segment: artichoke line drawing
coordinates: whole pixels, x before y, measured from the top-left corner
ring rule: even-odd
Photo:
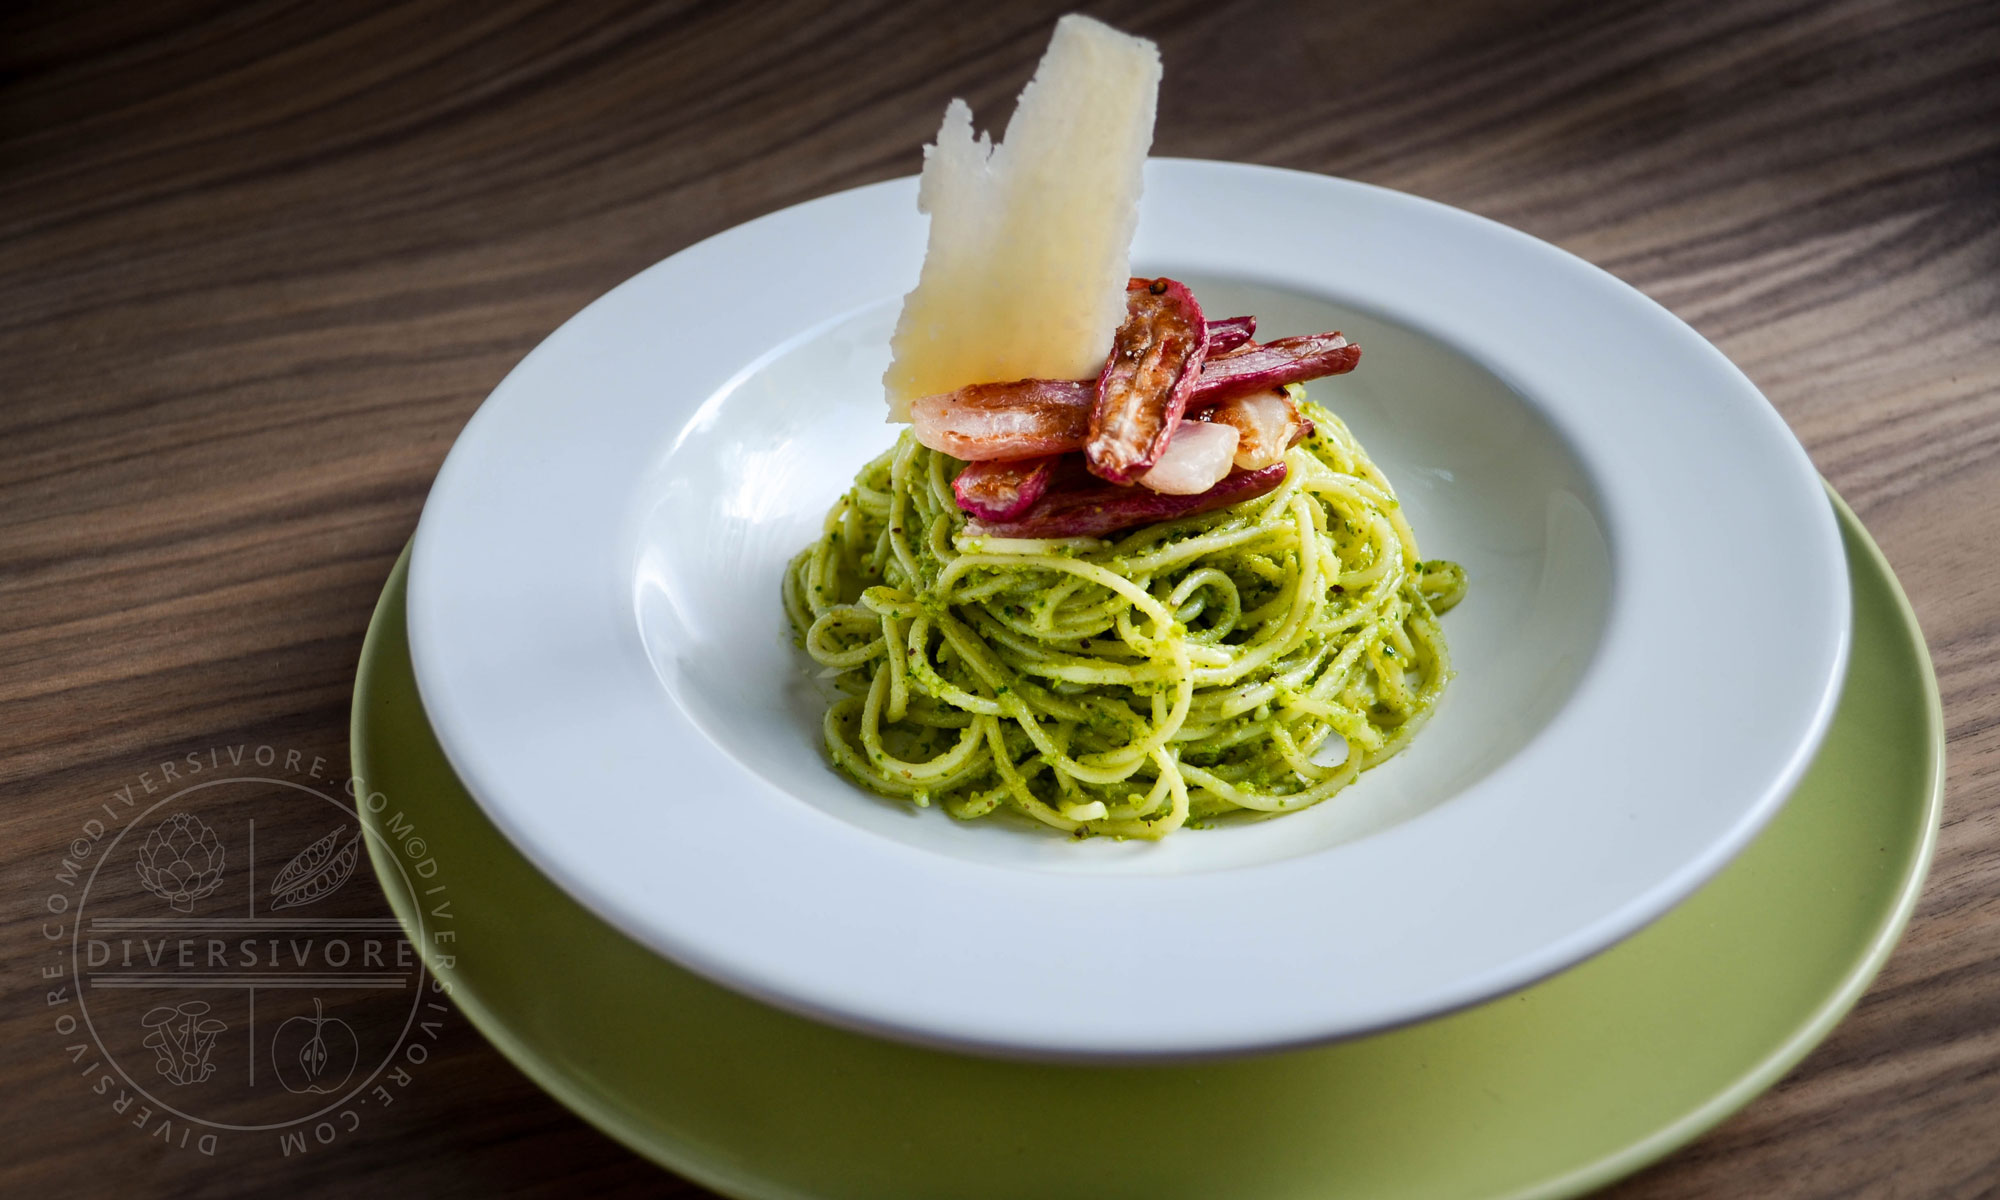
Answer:
[[[205,823],[188,812],[176,812],[152,829],[137,853],[136,870],[141,883],[149,891],[167,901],[177,912],[192,912],[194,902],[213,893],[221,884],[225,855],[222,843]]]
[[[358,861],[362,833],[358,827],[343,841],[347,828],[343,824],[330,831],[294,856],[279,872],[270,885],[270,909],[274,911],[314,903],[338,889],[352,874]]]

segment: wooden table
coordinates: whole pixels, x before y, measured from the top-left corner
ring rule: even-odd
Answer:
[[[462,3],[164,3],[13,6],[0,19],[0,754],[5,1003],[0,1005],[0,1191],[10,1195],[698,1194],[585,1126],[523,1079],[454,1012],[438,1023],[422,1070],[360,1129],[294,1155],[203,1156],[93,1092],[42,974],[60,959],[41,938],[64,859],[96,808],[175,762],[234,746],[300,753],[273,773],[343,775],[351,675],[373,601],[455,433],[513,362],[586,301],[655,260],[740,221],[833,190],[909,172],[952,95],[999,123],[1061,6]],[[2000,1188],[2000,565],[2000,7],[1990,3],[1384,2],[1329,5],[1183,2],[1094,6],[1110,21],[1159,40],[1168,66],[1156,152],[1287,165],[1367,180],[1475,210],[1564,246],[1642,287],[1718,344],[1765,390],[1898,567],[1933,647],[1951,736],[1946,820],[1929,888],[1905,941],[1854,1014],[1780,1086],[1691,1147],[1613,1190],[1618,1197],[1995,1196]],[[307,799],[266,812],[263,844],[302,844],[328,817]],[[342,894],[355,921],[386,913],[364,875]]]

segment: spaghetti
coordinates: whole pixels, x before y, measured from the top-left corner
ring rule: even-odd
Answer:
[[[821,538],[790,564],[783,599],[800,643],[843,693],[824,717],[824,741],[834,764],[873,792],[970,819],[1009,809],[1076,836],[1161,837],[1193,821],[1230,813],[1279,814],[1318,804],[1403,747],[1428,718],[1452,673],[1438,617],[1464,594],[1466,575],[1455,563],[1422,560],[1392,488],[1339,419],[1310,404],[1295,390],[1316,431],[1288,452],[1286,480],[1272,492],[1231,507],[1142,527],[1108,539],[1007,540],[972,534],[952,495],[959,461],[919,445],[910,432],[865,468],[827,516]]]

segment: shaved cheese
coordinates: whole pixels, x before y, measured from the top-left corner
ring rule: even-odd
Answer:
[[[976,383],[1030,379],[1088,379],[1098,375],[1125,314],[1125,291],[1145,158],[1151,143],[1161,68],[1157,47],[1084,16],[1062,17],[1033,79],[1022,93],[1000,146],[974,134],[971,110],[961,99],[950,102],[936,144],[926,148],[918,208],[931,216],[927,253],[917,286],[906,298],[892,344],[893,362],[884,377],[892,422],[909,420],[909,401]]]

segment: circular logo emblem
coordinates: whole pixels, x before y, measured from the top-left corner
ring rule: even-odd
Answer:
[[[189,754],[163,788],[150,772],[103,809],[124,821],[115,827],[93,816],[70,847],[57,881],[75,885],[48,900],[64,968],[53,974],[67,983],[49,993],[58,1032],[88,1083],[117,1113],[149,1136],[208,1156],[248,1139],[288,1156],[330,1145],[359,1128],[368,1110],[386,1107],[428,1054],[448,1008],[398,919],[388,915],[362,861],[369,856],[402,876],[404,895],[421,898],[412,911],[416,936],[426,938],[435,912],[450,917],[426,843],[381,793],[306,776],[303,756],[289,752],[282,772],[272,747]],[[381,833],[359,820],[343,793],[381,819]]]

